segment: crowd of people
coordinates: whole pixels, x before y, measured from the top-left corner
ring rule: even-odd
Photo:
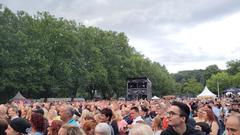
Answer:
[[[218,100],[181,99],[175,99],[167,100],[163,99],[155,100],[144,100],[124,101],[114,100],[110,101],[106,100],[96,101],[72,102],[40,102],[26,103],[22,101],[4,104],[0,104],[0,135],[240,135],[240,103],[236,100],[224,98]]]

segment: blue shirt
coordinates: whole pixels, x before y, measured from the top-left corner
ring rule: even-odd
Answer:
[[[73,126],[80,127],[78,122],[77,122],[73,119],[71,119],[66,123]]]

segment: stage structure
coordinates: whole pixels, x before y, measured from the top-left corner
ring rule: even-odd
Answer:
[[[150,80],[146,77],[138,77],[134,78],[127,78],[127,98],[128,100],[145,99],[151,99],[152,97],[152,84]]]

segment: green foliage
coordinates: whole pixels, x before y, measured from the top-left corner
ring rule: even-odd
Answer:
[[[92,98],[95,90],[101,93],[104,98],[108,98],[114,95],[118,97],[126,95],[126,78],[130,77],[147,76],[153,82],[153,93],[158,95],[174,93],[176,84],[174,80],[165,67],[157,63],[151,61],[139,53],[133,48],[129,46],[127,37],[124,33],[120,33],[112,31],[105,31],[95,27],[87,27],[72,21],[65,20],[62,18],[56,18],[46,12],[38,13],[34,16],[30,16],[26,12],[20,11],[15,14],[7,8],[0,11],[0,69],[1,73],[0,84],[0,94],[2,101],[6,100],[12,97],[17,91],[21,91],[23,95],[29,98],[58,97],[68,97],[83,96],[87,98]]]
[[[182,91],[183,93],[181,94],[187,95],[185,94],[190,95],[194,95],[194,96],[200,93],[203,89],[203,85],[201,83],[197,82],[198,81],[194,78],[189,79],[186,83],[184,83],[183,87],[183,91]]]
[[[218,87],[219,85],[219,92],[222,93],[223,91],[224,90],[228,88],[232,87],[232,76],[231,76],[226,72],[223,72],[219,73],[215,74],[217,75],[212,75],[210,79],[208,80],[207,81],[207,85],[209,89],[213,92],[217,94]]]
[[[227,64],[227,72],[232,75],[234,75],[240,72],[240,60],[230,60],[232,61],[228,61]]]

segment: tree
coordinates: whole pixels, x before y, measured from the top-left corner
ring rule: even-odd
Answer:
[[[219,86],[219,92],[222,93],[223,91],[224,90],[230,87],[232,87],[232,77],[226,72],[222,72],[211,76],[211,78],[207,80],[207,86],[213,91],[211,92],[217,93],[218,91],[218,84]]]
[[[185,94],[190,95],[188,94],[193,95],[194,95],[194,96],[200,93],[203,88],[203,85],[201,83],[197,82],[197,80],[193,78],[189,79],[183,86],[183,94]]]
[[[240,60],[230,60],[232,61],[228,61],[227,64],[227,72],[232,75],[234,75],[240,72]]]
[[[217,65],[211,65],[207,67],[204,72],[204,79],[207,80],[213,75],[216,74],[221,71],[218,67]]]

